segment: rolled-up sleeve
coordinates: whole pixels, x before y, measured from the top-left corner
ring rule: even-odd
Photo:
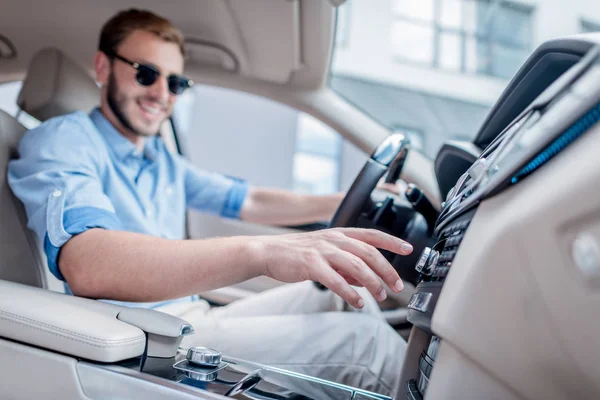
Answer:
[[[185,163],[185,181],[186,203],[188,207],[193,208],[199,211],[234,219],[239,218],[241,209],[249,189],[247,182],[232,179],[219,174],[207,172],[197,168],[188,162],[183,160],[181,161]]]
[[[93,128],[85,124],[85,114],[81,113],[51,120],[26,133],[19,145],[19,158],[10,162],[8,170],[8,182],[14,194],[24,204],[28,219],[28,227],[35,232],[44,247],[50,270],[57,278],[64,280],[58,264],[58,256],[61,248],[71,237],[92,228],[99,228],[117,230],[123,229],[110,200],[103,191],[100,170],[102,166],[101,154],[91,138],[88,130]]]

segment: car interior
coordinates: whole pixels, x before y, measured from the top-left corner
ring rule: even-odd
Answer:
[[[597,399],[600,392],[600,353],[593,344],[600,327],[592,315],[600,303],[600,160],[597,155],[600,143],[600,33],[556,38],[537,47],[510,81],[482,123],[473,141],[447,140],[432,161],[413,148],[407,135],[394,133],[355,108],[326,85],[339,0],[236,0],[183,0],[175,3],[137,0],[128,6],[148,9],[168,17],[186,33],[186,74],[196,82],[234,89],[272,99],[314,116],[370,155],[330,223],[306,227],[236,226],[236,234],[282,233],[327,227],[368,227],[388,232],[413,244],[414,253],[403,257],[383,252],[405,281],[406,289],[383,304],[385,319],[409,341],[400,374],[403,386],[399,399]],[[93,399],[115,398],[224,399],[391,399],[383,395],[245,360],[234,359],[216,349],[180,347],[183,337],[203,328],[155,310],[131,308],[66,294],[63,284],[48,271],[45,255],[36,237],[28,228],[23,206],[11,192],[6,179],[8,161],[19,157],[17,144],[26,130],[16,116],[0,111],[0,397],[15,399],[44,398]],[[20,111],[40,121],[78,110],[89,111],[99,104],[99,89],[92,75],[97,36],[102,23],[124,6],[113,0],[95,4],[75,0],[22,2],[7,0],[0,15],[0,38],[10,50],[0,58],[0,82],[23,81],[17,102]],[[200,295],[218,306],[282,284],[263,277]],[[389,183],[402,179],[410,184],[403,196],[390,195],[375,188],[382,179]],[[160,134],[171,151],[181,153],[175,124],[165,123]],[[189,214],[188,223],[193,228],[195,215]],[[189,238],[198,238],[190,228]]]

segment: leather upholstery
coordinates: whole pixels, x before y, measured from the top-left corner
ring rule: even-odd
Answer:
[[[41,254],[37,239],[33,233],[26,227],[27,221],[24,209],[19,200],[15,198],[7,183],[7,166],[10,159],[18,156],[16,148],[19,141],[26,129],[11,116],[0,110],[0,242],[0,253],[2,257],[0,264],[0,279],[16,282],[39,287],[47,287],[47,281],[45,271],[47,270],[45,257]]]
[[[38,120],[43,121],[58,115],[66,114],[77,110],[90,111],[99,104],[100,96],[100,89],[88,73],[59,50],[54,48],[46,48],[35,54],[29,66],[27,74],[17,101],[19,107]]]
[[[93,361],[112,363],[143,355],[146,344],[146,337],[142,330],[116,318],[122,307],[96,301],[53,292],[0,280],[0,337],[16,340],[46,349]],[[153,312],[161,317],[161,313]]]

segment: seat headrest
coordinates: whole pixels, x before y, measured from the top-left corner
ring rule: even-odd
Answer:
[[[100,90],[95,81],[89,76],[87,72],[59,50],[54,48],[47,48],[39,51],[33,57],[17,101],[18,106],[27,113],[41,121],[57,116],[80,110],[88,112],[100,104]]]

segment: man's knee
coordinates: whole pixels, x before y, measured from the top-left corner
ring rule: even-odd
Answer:
[[[385,321],[373,315],[356,313],[345,313],[338,316],[345,321],[339,321],[338,332],[343,335],[356,338],[352,345],[363,354],[369,354],[380,353],[386,356],[393,357],[397,356],[401,360],[406,346],[405,340]]]

